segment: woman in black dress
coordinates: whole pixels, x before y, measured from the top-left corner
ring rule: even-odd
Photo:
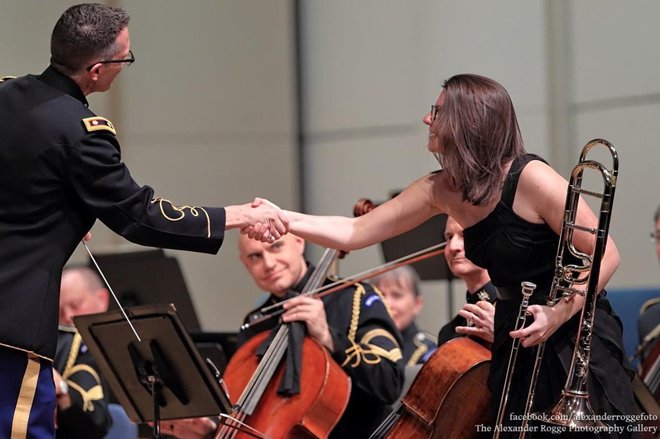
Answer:
[[[422,119],[429,128],[428,148],[439,160],[442,170],[416,180],[398,196],[361,217],[315,216],[287,211],[291,232],[324,246],[348,250],[365,247],[405,232],[437,214],[447,213],[464,227],[467,258],[488,270],[493,282],[502,293],[496,307],[493,359],[489,386],[493,394],[493,417],[497,411],[512,337],[521,338],[520,362],[511,392],[510,413],[521,414],[527,394],[527,384],[523,376],[531,369],[534,349],[525,349],[548,340],[538,386],[535,409],[546,408],[556,402],[564,385],[571,358],[579,313],[585,298],[577,294],[570,302],[562,301],[551,307],[544,305],[551,283],[567,190],[567,181],[540,158],[525,152],[513,105],[507,92],[499,83],[479,75],[463,74],[448,79],[431,110]],[[603,290],[620,262],[617,246],[610,237],[602,259],[598,286],[599,294],[593,339],[589,387],[591,405],[607,424],[612,424],[617,415],[635,415],[637,411],[630,385],[631,371],[622,347],[621,324],[610,308]],[[538,285],[529,308],[534,321],[521,331],[512,332],[521,298],[520,281],[532,281]],[[582,252],[591,253],[594,241],[592,234],[576,231],[573,244]],[[578,224],[597,227],[597,218],[581,199],[577,219]],[[250,236],[260,236],[259,227],[242,230]],[[623,423],[623,437],[631,434]],[[257,198],[255,204],[268,202]]]

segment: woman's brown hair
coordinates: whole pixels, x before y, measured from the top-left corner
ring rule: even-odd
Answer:
[[[509,161],[523,155],[525,151],[513,104],[507,91],[496,81],[482,76],[471,74],[461,74],[449,78],[444,84],[444,101],[431,128],[435,130],[443,150],[442,156],[437,156],[452,186],[463,194],[463,199],[475,205],[489,204],[499,192],[504,182],[505,174],[504,165]]]

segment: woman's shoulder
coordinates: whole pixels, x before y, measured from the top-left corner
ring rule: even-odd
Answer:
[[[543,184],[544,186],[558,178],[562,178],[559,173],[552,168],[548,163],[541,159],[534,159],[527,162],[525,166],[521,169],[520,184]]]
[[[515,200],[514,205],[514,210],[520,216],[528,221],[533,222],[546,221],[542,219],[548,217],[548,211],[552,211],[559,206],[563,206],[566,194],[567,182],[563,177],[544,161],[535,160],[530,162],[524,168],[521,173]]]

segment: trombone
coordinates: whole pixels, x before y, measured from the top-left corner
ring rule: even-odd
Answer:
[[[591,428],[595,430],[608,427],[595,416],[588,400],[589,395],[587,385],[592,333],[598,292],[598,284],[601,262],[606,247],[618,170],[618,154],[612,144],[603,139],[594,139],[587,143],[582,150],[578,163],[572,171],[567,192],[564,215],[555,262],[555,272],[547,304],[551,307],[561,300],[570,301],[576,293],[585,297],[581,313],[577,337],[570,368],[560,400],[551,408],[535,417],[546,423],[572,428]],[[596,229],[576,224],[580,195],[590,196],[601,200],[600,213]],[[531,377],[520,436],[524,439],[533,402],[535,390],[545,346],[545,341],[537,347],[535,362]],[[591,254],[587,254],[576,249],[573,242],[573,237],[576,230],[593,234],[594,244]],[[596,192],[582,188],[583,174],[587,170],[594,171],[603,178],[603,192]],[[602,163],[587,158],[590,151],[597,147],[605,147],[612,159],[612,168],[606,168]],[[502,401],[499,408],[496,427],[501,427],[509,391],[509,386],[503,389]],[[515,362],[510,362],[506,374],[505,383],[510,382],[515,368]],[[518,318],[524,320],[527,310],[527,301],[522,302]],[[567,255],[577,259],[579,263],[567,263]],[[513,343],[511,358],[515,356],[514,349],[518,349],[520,345]],[[576,286],[586,285],[586,292]]]

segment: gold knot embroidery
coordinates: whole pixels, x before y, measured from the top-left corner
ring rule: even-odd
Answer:
[[[197,217],[200,215],[199,211],[203,212],[207,220],[207,238],[211,238],[211,229],[210,218],[207,211],[203,207],[197,206],[176,206],[169,200],[158,197],[152,200],[152,203],[158,203],[163,217],[170,221],[175,222],[184,219],[186,215],[186,210],[187,208],[192,216]],[[165,203],[174,211],[178,213],[178,217],[173,217],[167,214],[165,210],[164,203]]]
[[[347,356],[341,367],[348,365],[353,368],[357,367],[363,362],[367,364],[377,364],[381,362],[381,357],[376,353],[374,349],[363,349],[359,344],[354,344],[349,348],[345,352]]]

